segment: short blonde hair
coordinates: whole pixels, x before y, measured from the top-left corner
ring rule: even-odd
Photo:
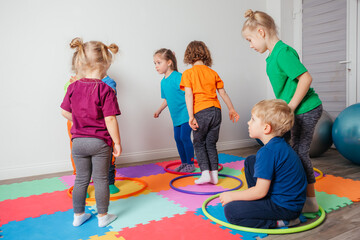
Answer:
[[[97,41],[91,41],[83,43],[82,38],[75,38],[71,41],[70,46],[71,48],[75,49],[75,51],[72,60],[72,69],[77,73],[82,69],[90,68],[91,69],[97,69],[101,71],[106,71],[111,64],[112,60],[112,54],[108,51],[110,51],[115,55],[118,51],[118,45],[114,44],[107,46],[101,42]]]
[[[252,109],[251,113],[257,117],[262,121],[267,124],[269,124],[272,128],[272,133],[276,136],[282,136],[292,128],[294,124],[294,113],[293,111],[284,100],[278,99],[273,99],[271,100],[263,100],[256,104]]]
[[[253,12],[250,8],[245,13],[245,18],[247,18],[243,25],[242,32],[243,32],[248,29],[253,30],[257,28],[259,26],[261,26],[266,29],[269,34],[272,35],[276,35],[277,31],[274,19],[271,16],[264,12],[258,11]]]
[[[204,42],[200,41],[193,41],[188,44],[188,45],[185,51],[184,58],[184,63],[187,64],[194,64],[196,61],[201,60],[206,66],[211,67],[212,65],[212,61],[211,54],[208,48]]]

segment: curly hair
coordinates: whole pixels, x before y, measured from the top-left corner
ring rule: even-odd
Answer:
[[[185,51],[184,58],[184,63],[187,64],[193,64],[197,61],[201,60],[206,66],[211,67],[212,65],[212,61],[211,54],[208,48],[203,41],[193,41],[188,44],[188,45]]]

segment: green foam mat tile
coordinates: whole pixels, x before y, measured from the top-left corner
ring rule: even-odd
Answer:
[[[0,201],[12,199],[16,199],[20,197],[28,197],[32,195],[39,195],[45,193],[50,193],[56,191],[62,191],[68,188],[58,177],[50,178],[39,180],[30,181],[5,185],[0,185]]]
[[[324,209],[326,213],[339,209],[339,208],[347,206],[353,204],[353,203],[349,198],[345,197],[339,197],[333,194],[328,194],[325,192],[321,192],[315,191],[318,204]],[[304,216],[311,219],[315,218],[318,214],[319,213],[303,213]]]

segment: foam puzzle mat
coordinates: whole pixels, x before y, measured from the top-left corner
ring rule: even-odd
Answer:
[[[110,239],[115,240],[143,240],[184,239],[188,240],[197,239],[217,240],[248,239],[264,238],[268,235],[238,231],[218,225],[206,218],[201,209],[202,203],[210,196],[186,194],[176,191],[169,186],[170,181],[179,175],[165,172],[164,166],[174,161],[161,162],[121,168],[117,169],[116,177],[136,178],[147,182],[147,188],[136,195],[111,201],[109,207],[109,213],[117,214],[119,218],[104,228],[98,228],[97,223],[96,201],[87,202],[86,212],[92,214],[91,218],[80,227],[72,227],[73,214],[72,201],[67,190],[74,184],[75,176],[72,175],[5,185],[0,185],[0,239],[16,240],[20,239],[33,240],[102,240]],[[318,180],[315,186],[317,199],[327,213],[349,205],[360,200],[360,182],[330,175],[325,175],[322,179]],[[229,178],[219,178],[218,185],[194,185],[195,177],[191,176],[174,182],[175,187],[190,191],[213,192],[231,188],[239,182]],[[242,170],[244,166],[244,158],[226,154],[219,154],[219,161],[224,167],[220,173],[231,175],[241,179],[243,183],[241,189],[246,189],[247,185]],[[115,183],[123,194],[138,190],[139,186],[135,181],[127,180],[120,180]],[[220,219],[226,221],[221,203],[216,199],[208,205],[208,212]],[[90,186],[88,192],[93,196],[93,186]],[[313,218],[317,215],[308,215],[307,218]]]

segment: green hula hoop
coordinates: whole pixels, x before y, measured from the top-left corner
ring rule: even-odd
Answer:
[[[264,229],[245,227],[231,224],[220,220],[212,216],[207,212],[206,207],[209,202],[214,199],[218,197],[221,194],[217,194],[212,196],[205,200],[202,206],[202,210],[204,213],[206,217],[207,217],[216,223],[232,229],[243,231],[256,233],[275,234],[283,234],[296,233],[306,231],[314,228],[321,224],[325,219],[326,214],[325,213],[324,209],[320,206],[319,205],[319,209],[321,213],[320,217],[315,221],[309,224],[303,226],[287,228],[288,229]]]

